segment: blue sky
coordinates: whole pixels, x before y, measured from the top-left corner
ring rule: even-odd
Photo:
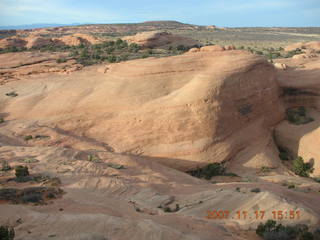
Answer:
[[[202,25],[213,25],[231,27],[239,26],[242,27],[246,26],[250,27],[259,26],[286,26],[290,27],[297,26],[320,26],[320,0],[201,0],[111,0],[6,0],[0,0],[0,25],[20,25],[40,23],[59,23],[63,24],[78,23],[129,23],[156,20],[175,20],[187,23]]]

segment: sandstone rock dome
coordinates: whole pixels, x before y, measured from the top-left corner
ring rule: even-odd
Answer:
[[[176,45],[192,46],[201,44],[197,41],[190,38],[180,36],[166,32],[151,31],[149,32],[144,32],[135,34],[137,35],[124,37],[123,40],[125,40],[129,42],[130,43],[135,43],[143,47],[152,48],[159,47],[178,46]]]
[[[264,130],[282,120],[283,115],[273,66],[263,58],[241,51],[213,52],[209,51],[157,59],[151,58],[108,65],[103,73],[79,73],[68,77],[58,78],[54,81],[45,83],[48,87],[46,91],[36,82],[18,86],[26,95],[3,106],[2,112],[10,112],[10,118],[24,118],[49,124],[54,122],[67,131],[74,131],[108,145],[117,152],[142,155],[153,157],[170,166],[184,170],[209,163],[229,160],[237,155],[239,151],[248,148],[254,142],[258,148],[253,148],[247,153],[260,152],[264,155],[262,165],[275,164],[277,157],[277,151],[272,144],[270,132]],[[251,163],[247,163],[248,168],[256,168],[256,159]],[[43,96],[42,100],[37,102],[38,96]],[[77,101],[79,93],[82,101]]]

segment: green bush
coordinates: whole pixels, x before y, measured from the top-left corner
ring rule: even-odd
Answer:
[[[268,220],[267,222],[259,224],[256,230],[256,234],[263,238],[265,240],[313,240],[317,233],[316,230],[314,233],[310,232],[308,226],[304,225],[289,226],[285,226],[281,224],[277,224],[276,221],[272,220]]]
[[[3,240],[13,240],[15,236],[15,232],[13,227],[6,226],[2,226],[1,224],[0,229],[0,239]]]
[[[311,163],[305,163],[302,157],[301,158],[300,156],[293,160],[293,169],[294,173],[300,176],[305,177],[309,177],[310,173],[312,173],[314,169]]]
[[[6,96],[15,97],[19,96],[18,95],[15,91],[11,91],[13,92],[6,93]]]
[[[0,120],[0,124],[6,122],[3,120],[5,119],[1,117]]]
[[[198,168],[195,170],[188,171],[189,174],[195,177],[209,179],[214,176],[223,175],[225,172],[225,168],[223,164],[224,163],[212,163],[203,168]]]
[[[67,59],[63,58],[60,58],[56,60],[56,63],[63,63],[67,62]]]
[[[255,188],[251,189],[251,192],[257,193],[261,192],[260,188]]]
[[[16,166],[15,169],[15,174],[17,178],[19,178],[29,176],[28,166],[27,168],[27,166],[23,166],[19,165],[20,166]]]
[[[23,140],[28,141],[33,139],[33,136],[32,135],[28,135],[23,138],[25,139]]]
[[[303,106],[299,106],[301,107],[295,108],[287,109],[286,113],[287,115],[287,120],[291,123],[296,124],[294,125],[306,124],[310,122],[314,121],[314,119],[310,117],[306,116],[306,111],[304,107]]]
[[[289,156],[290,155],[286,152],[281,152],[280,150],[279,157],[280,159],[286,161],[290,159]]]

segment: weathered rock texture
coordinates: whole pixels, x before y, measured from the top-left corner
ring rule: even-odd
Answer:
[[[184,37],[183,37],[166,32],[150,31],[152,32],[145,32],[139,33],[133,36],[128,36],[123,38],[123,40],[125,40],[129,42],[130,43],[135,43],[143,47],[151,48],[158,47],[163,47],[176,46],[180,45],[189,46],[199,45],[201,44],[197,41],[190,38]]]
[[[0,48],[5,49],[5,48],[14,47],[24,47],[29,48],[27,49],[34,48],[43,47],[51,45],[57,45],[62,46],[60,45],[73,46],[77,46],[81,44],[97,44],[102,42],[102,40],[93,36],[92,36],[85,34],[76,34],[68,35],[58,38],[49,38],[38,35],[36,35],[32,34],[25,38],[20,38],[16,36],[0,40]]]
[[[248,169],[277,163],[277,151],[273,145],[269,128],[284,118],[273,66],[262,58],[242,51],[227,51],[225,52],[207,52],[189,53],[179,56],[158,59],[151,58],[108,65],[104,73],[87,71],[45,82],[47,91],[36,82],[19,85],[17,90],[25,93],[22,98],[11,100],[0,111],[9,112],[11,118],[24,118],[36,120],[48,124],[55,124],[63,129],[108,145],[117,152],[150,156],[168,165],[184,170],[209,163],[229,160],[245,149],[252,148],[244,159],[250,159],[260,153],[264,155],[250,163],[246,163]],[[31,109],[28,101],[33,103]],[[42,96],[40,101],[35,100]]]
[[[313,176],[320,176],[320,152],[318,147],[320,138],[320,67],[320,60],[318,56],[314,58],[307,58],[278,60],[279,64],[283,64],[285,62],[289,67],[287,71],[278,71],[277,76],[282,92],[284,103],[286,108],[299,107],[301,106],[307,108],[307,115],[315,120],[307,124],[299,125],[290,124],[286,121],[277,126],[276,129],[275,134],[278,144],[287,149],[288,149],[293,156],[302,156],[307,163],[312,159],[315,170]]]

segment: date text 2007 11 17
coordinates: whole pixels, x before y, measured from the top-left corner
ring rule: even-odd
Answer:
[[[226,210],[209,210],[208,209],[206,218],[211,219],[225,219],[246,220],[253,219],[262,220],[266,218],[266,215],[268,215],[268,219],[272,218],[275,220],[280,220],[285,219],[292,220],[296,220],[300,219],[301,215],[299,210],[295,211],[296,210],[276,210],[268,212],[262,210],[252,211],[253,212],[247,211],[237,211],[233,212]]]

